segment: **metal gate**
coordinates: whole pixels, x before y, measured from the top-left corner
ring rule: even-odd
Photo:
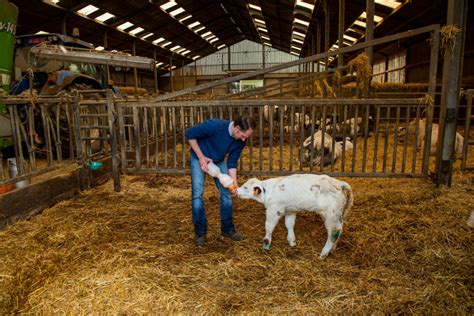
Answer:
[[[140,102],[117,102],[117,108],[122,172],[129,174],[161,173],[170,174],[183,174],[188,172],[189,147],[184,135],[187,128],[211,118],[220,118],[232,120],[241,115],[251,115],[258,125],[241,156],[239,170],[240,174],[272,176],[303,172],[325,173],[336,176],[413,177],[427,176],[430,162],[428,152],[420,152],[418,148],[422,145],[418,140],[421,134],[431,135],[431,124],[419,128],[422,113],[428,113],[427,108],[419,99],[392,99],[348,100],[321,99],[317,100],[300,99],[296,100],[247,100],[159,102],[154,103]],[[338,145],[342,149],[335,160],[326,165],[322,163],[314,164],[311,158],[320,154],[314,146],[308,146],[303,144],[318,142],[314,135],[319,129],[331,141],[332,153]],[[342,137],[349,137],[354,149],[348,150],[349,139],[345,142],[336,138],[336,133],[328,133],[338,127],[347,134]],[[429,149],[430,137],[424,137],[423,147]],[[340,121],[328,120],[336,115]],[[356,125],[350,122],[361,122]]]

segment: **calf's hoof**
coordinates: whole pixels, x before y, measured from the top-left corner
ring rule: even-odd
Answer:
[[[265,250],[269,250],[270,248],[270,241],[268,239],[264,239],[263,244],[263,249]]]

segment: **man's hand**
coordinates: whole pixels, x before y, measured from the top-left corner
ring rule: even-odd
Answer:
[[[200,165],[202,170],[205,172],[209,171],[208,170],[208,163],[213,160],[210,159],[210,158],[203,156],[199,158]]]

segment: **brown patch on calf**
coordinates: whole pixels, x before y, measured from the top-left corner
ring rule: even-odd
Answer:
[[[261,191],[260,187],[254,187],[254,195],[257,196],[260,194],[261,194],[262,191]]]

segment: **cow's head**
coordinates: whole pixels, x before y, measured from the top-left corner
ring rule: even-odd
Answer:
[[[237,193],[238,197],[244,199],[253,199],[261,203],[265,202],[264,201],[264,197],[265,189],[264,189],[261,181],[255,178],[252,178],[245,182],[242,186],[238,188]]]

